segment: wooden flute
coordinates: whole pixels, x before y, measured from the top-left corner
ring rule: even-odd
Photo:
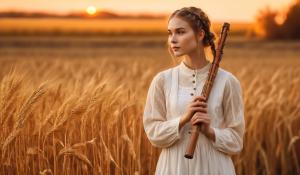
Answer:
[[[210,93],[213,86],[214,80],[218,71],[220,61],[221,61],[223,53],[223,50],[228,32],[230,27],[230,23],[224,23],[222,29],[221,33],[220,38],[218,41],[218,43],[215,56],[212,64],[209,71],[208,76],[205,83],[203,88],[201,94],[204,98],[203,102],[207,102],[209,98]],[[200,125],[195,125],[197,126],[192,126],[192,132],[189,141],[189,143],[184,156],[185,158],[192,159],[194,154],[195,147],[196,147],[200,130]]]

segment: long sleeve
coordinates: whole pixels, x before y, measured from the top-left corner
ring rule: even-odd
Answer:
[[[230,73],[225,83],[225,87],[224,92],[223,99],[222,103],[223,107],[224,120],[222,128],[213,128],[215,132],[215,142],[212,142],[214,147],[218,150],[230,155],[237,154],[242,150],[243,146],[243,138],[245,129],[244,112],[244,106],[242,96],[242,92],[240,82]]]
[[[179,130],[179,125],[180,117],[176,118],[167,120],[166,115],[166,100],[164,92],[164,78],[161,72],[153,78],[148,91],[145,105],[143,117],[143,121],[144,129],[148,138],[152,145],[157,147],[164,148],[169,147],[175,143],[180,137]]]

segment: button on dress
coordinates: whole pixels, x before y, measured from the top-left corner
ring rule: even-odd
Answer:
[[[218,71],[210,95],[208,102],[208,114],[211,119],[211,126],[215,133],[216,141],[210,140],[200,132],[198,140],[195,150],[193,159],[186,159],[184,155],[189,142],[191,125],[189,122],[179,130],[179,124],[180,118],[184,115],[188,105],[196,96],[200,96],[210,68],[212,64],[210,63],[199,69],[194,70],[185,65],[182,60],[180,64],[172,68],[162,71],[155,75],[148,90],[143,117],[143,124],[146,135],[153,146],[162,148],[157,164],[155,174],[158,175],[235,175],[235,169],[230,155],[239,154],[243,147],[243,138],[245,129],[244,112],[244,107],[240,82],[233,74],[221,68]]]

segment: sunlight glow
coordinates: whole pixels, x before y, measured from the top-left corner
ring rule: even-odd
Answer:
[[[86,8],[86,10],[87,14],[93,16],[91,15],[95,15],[97,11],[97,8],[93,6],[90,6]]]

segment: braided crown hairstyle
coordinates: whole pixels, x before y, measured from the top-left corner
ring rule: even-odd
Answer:
[[[192,7],[186,7],[182,8],[173,12],[169,18],[169,20],[174,17],[178,17],[188,22],[195,34],[198,34],[201,30],[202,29],[205,33],[205,35],[202,41],[203,46],[206,47],[210,46],[213,55],[215,58],[216,52],[216,50],[214,40],[216,39],[215,35],[210,29],[211,23],[208,17],[200,8]]]

